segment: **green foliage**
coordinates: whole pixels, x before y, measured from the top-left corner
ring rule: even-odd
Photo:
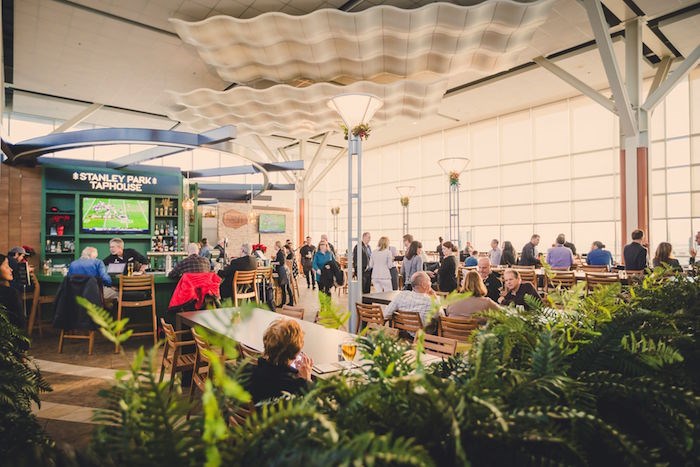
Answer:
[[[95,323],[100,327],[100,331],[103,336],[110,341],[116,344],[122,344],[128,340],[133,332],[133,330],[125,330],[130,319],[126,318],[119,320],[114,320],[109,312],[102,308],[94,304],[83,297],[76,297],[76,302],[86,309],[88,314]]]
[[[331,297],[320,291],[319,290],[318,295],[320,306],[318,324],[331,329],[340,329],[345,327],[349,320],[350,316],[350,311],[343,311],[340,306],[334,304]]]

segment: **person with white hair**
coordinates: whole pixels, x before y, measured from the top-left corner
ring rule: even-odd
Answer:
[[[103,286],[103,294],[105,299],[116,299],[118,295],[117,291],[112,287],[112,279],[107,273],[106,268],[102,260],[97,259],[98,255],[98,250],[94,247],[88,246],[82,250],[80,258],[71,262],[68,269],[68,276],[79,275],[93,276],[101,279]]]
[[[200,249],[198,243],[190,243],[186,250],[189,256],[178,262],[176,266],[172,269],[168,275],[169,278],[174,279],[179,279],[184,273],[193,273],[210,272],[210,261],[206,258],[199,255]]]
[[[239,256],[231,260],[230,264],[220,271],[218,273],[222,280],[220,286],[220,294],[222,299],[232,297],[233,292],[232,287],[233,278],[236,271],[251,271],[257,269],[258,261],[256,257],[252,255],[252,249],[250,243],[242,243]]]
[[[430,323],[426,323],[426,318],[432,307],[433,301],[437,299],[437,295],[431,287],[431,280],[427,273],[423,271],[419,271],[414,273],[411,277],[412,290],[404,290],[400,292],[394,298],[385,309],[383,313],[385,319],[390,319],[396,310],[411,312],[417,312],[420,316],[425,328],[425,331],[430,334],[435,334],[437,330],[437,322],[434,317]]]

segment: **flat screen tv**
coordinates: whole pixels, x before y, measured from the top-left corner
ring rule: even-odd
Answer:
[[[146,199],[83,196],[81,206],[81,233],[113,233],[118,234],[127,233],[139,234],[150,233],[150,200]]]
[[[284,233],[286,230],[286,216],[283,214],[259,214],[259,222],[258,229],[260,233]]]

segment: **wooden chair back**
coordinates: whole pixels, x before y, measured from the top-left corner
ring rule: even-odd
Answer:
[[[581,270],[585,272],[600,273],[604,273],[608,272],[608,267],[604,265],[594,265],[582,264],[581,266]]]
[[[298,319],[303,320],[305,311],[303,307],[291,306],[285,304],[277,312],[286,316]]]
[[[621,282],[618,274],[606,274],[586,273],[586,277],[587,289],[589,292],[594,290],[598,286],[613,284]]]
[[[362,327],[362,323],[376,323],[380,325],[383,325],[385,321],[382,311],[381,307],[378,305],[364,304],[360,303],[356,303],[356,310],[358,317],[358,324],[355,332],[358,333]]]
[[[190,353],[186,354],[182,354],[182,347],[192,345],[196,342],[183,340],[177,336],[188,338],[192,337],[189,329],[181,331],[175,331],[172,325],[166,322],[162,317],[160,323],[165,335],[165,343],[164,347],[160,373],[159,382],[163,380],[166,369],[170,368],[170,388],[172,391],[176,373],[192,370],[194,366],[195,354]]]
[[[196,350],[192,376],[192,385],[190,388],[190,399],[191,401],[195,387],[204,392],[205,383],[209,376],[209,361],[203,352],[211,350],[210,346],[193,328],[191,331],[195,344]]]
[[[368,322],[367,325],[368,332],[376,332],[381,331],[386,335],[396,339],[400,338],[399,337],[399,331],[398,329],[385,326],[376,322]]]
[[[555,271],[551,277],[548,277],[547,284],[548,289],[554,289],[559,288],[564,289],[568,289],[574,286],[576,282],[576,277],[574,271]]]
[[[426,353],[429,354],[441,357],[447,357],[455,355],[456,353],[458,341],[455,339],[427,334],[424,335],[424,348]],[[414,339],[414,343],[417,341],[417,335]]]
[[[534,270],[536,266],[532,265],[517,265],[517,264],[511,266],[511,269],[516,269],[521,271],[524,270]]]
[[[424,327],[419,312],[411,312],[396,310],[392,317],[392,327],[401,331],[401,330],[413,333]]]
[[[483,321],[478,318],[454,317],[440,316],[439,321],[438,334],[439,336],[454,339],[460,342],[467,342],[473,332],[477,330]]]
[[[258,360],[263,354],[254,349],[243,344],[239,344],[239,352],[242,358],[249,360],[251,365],[257,365]]]
[[[239,306],[239,301],[247,300],[248,301],[253,300],[257,303],[259,301],[257,288],[256,285],[256,278],[259,271],[253,270],[251,271],[235,271],[233,279],[232,288],[233,295],[232,296],[234,306]]]
[[[522,269],[518,269],[522,282],[530,282],[536,290],[538,287],[537,275],[534,268]]]
[[[152,318],[152,329],[147,331],[137,332],[132,332],[132,337],[152,335],[154,347],[158,343],[157,328],[157,315],[155,295],[154,274],[144,274],[134,276],[120,275],[119,280],[117,319],[121,321],[124,308],[137,308],[150,307]],[[115,353],[119,353],[119,344],[115,344]]]

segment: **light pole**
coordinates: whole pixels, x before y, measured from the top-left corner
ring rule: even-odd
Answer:
[[[396,188],[400,196],[400,201],[402,208],[402,225],[403,235],[408,234],[409,226],[409,214],[408,209],[410,198],[415,189],[415,186],[397,186]]]
[[[336,251],[340,251],[340,247],[338,241],[338,218],[340,211],[340,199],[331,199],[329,201],[331,208],[331,213],[333,217],[333,238]]]
[[[461,174],[467,167],[470,161],[468,158],[455,157],[439,159],[438,163],[449,178],[449,226],[448,239],[459,246],[459,229],[460,225],[459,216],[459,194],[460,183],[459,178]]]
[[[355,304],[361,300],[363,268],[361,251],[358,251],[357,260],[357,268],[358,274],[356,278],[352,279],[353,263],[353,245],[359,250],[363,247],[361,241],[362,232],[361,227],[361,154],[362,150],[360,135],[360,125],[367,125],[375,113],[384,104],[377,96],[357,93],[359,94],[340,94],[328,100],[328,106],[339,114],[348,132],[348,228],[347,232],[348,240],[347,244],[348,252],[348,306],[350,313],[349,331],[353,332],[356,328],[356,319]],[[357,200],[357,218],[353,219],[353,199]],[[354,188],[353,181],[356,177],[356,188]],[[357,158],[354,165],[353,157]]]

